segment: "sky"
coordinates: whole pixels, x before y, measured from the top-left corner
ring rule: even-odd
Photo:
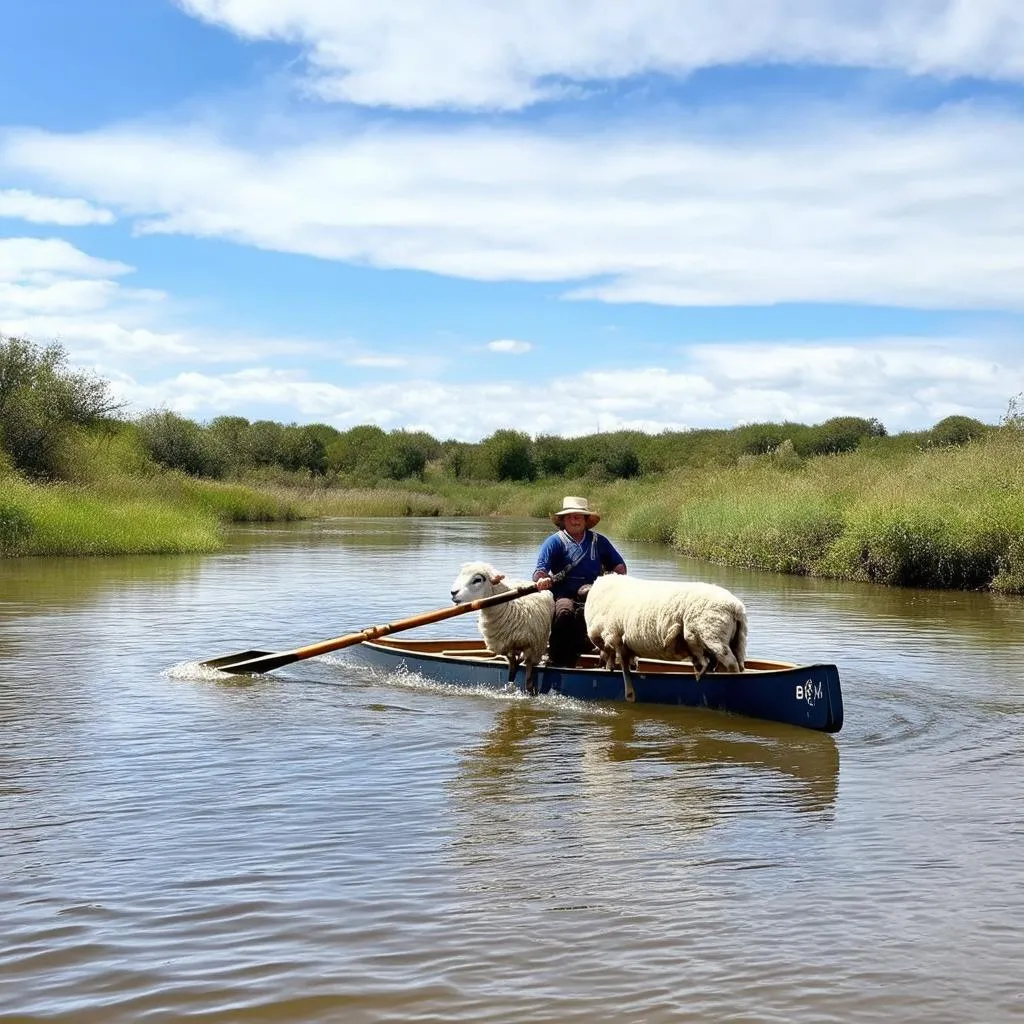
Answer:
[[[1024,387],[1024,3],[1008,0],[385,0],[36,0],[4,5],[0,38],[0,334],[63,344],[73,364],[103,375],[131,414],[167,408],[202,422],[223,414],[347,428],[364,422],[475,442],[501,428],[570,436],[617,429],[663,430],[851,415],[879,418],[890,432],[925,428],[954,413],[996,423]]]

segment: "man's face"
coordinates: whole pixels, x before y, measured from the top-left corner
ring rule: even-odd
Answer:
[[[581,513],[568,513],[562,517],[563,525],[567,532],[575,534],[585,531],[586,517]]]

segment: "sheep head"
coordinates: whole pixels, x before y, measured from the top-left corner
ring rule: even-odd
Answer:
[[[494,589],[505,577],[494,569],[490,564],[483,562],[471,562],[463,565],[451,586],[451,598],[456,605],[491,596],[498,591]]]

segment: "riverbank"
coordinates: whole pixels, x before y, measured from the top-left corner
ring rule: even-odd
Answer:
[[[908,452],[863,449],[835,456],[801,459],[785,448],[720,469],[678,471],[646,480],[546,480],[530,483],[465,482],[430,473],[424,481],[392,483],[378,488],[334,489],[319,487],[201,481],[176,472],[111,478],[85,485],[36,485],[10,474],[0,479],[0,552],[9,556],[213,551],[221,546],[227,523],[334,516],[546,516],[565,493],[583,493],[604,513],[603,528],[616,539],[663,542],[681,553],[718,562],[778,572],[900,585],[1024,593],[1024,433],[1006,428],[961,446]]]
[[[31,483],[11,473],[0,478],[0,556],[68,556],[138,554],[201,553],[216,551],[223,545],[224,525],[234,522],[300,519],[306,514],[295,502],[247,486],[197,480],[176,472],[162,472],[144,476],[113,476],[89,483]]]

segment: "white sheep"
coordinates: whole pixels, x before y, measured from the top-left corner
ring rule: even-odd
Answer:
[[[614,669],[616,657],[622,666],[626,700],[636,700],[629,666],[636,656],[679,661],[689,657],[699,680],[710,667],[736,672],[744,671],[746,655],[747,619],[744,604],[728,590],[710,583],[648,580],[617,574],[606,574],[596,580],[587,598],[584,610],[587,632],[609,670]]]
[[[507,659],[509,667],[508,682],[513,683],[520,662],[525,665],[526,691],[531,695],[536,694],[535,667],[548,649],[555,601],[549,590],[523,596],[498,605],[481,609],[479,615],[479,627],[488,650]],[[504,576],[486,562],[469,562],[462,566],[451,587],[451,596],[454,603],[462,604],[529,585],[529,580],[510,585],[503,582]]]

